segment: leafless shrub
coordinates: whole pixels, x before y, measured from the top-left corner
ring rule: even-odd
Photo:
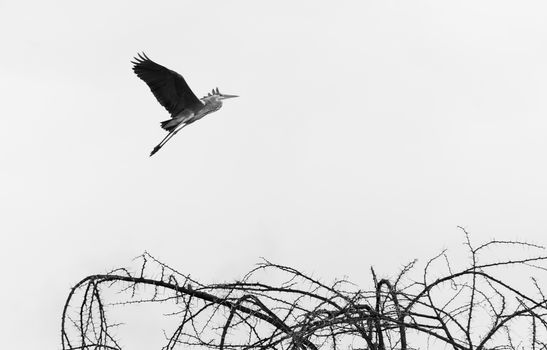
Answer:
[[[173,311],[168,317],[177,319],[177,326],[165,335],[164,350],[193,347],[227,350],[267,349],[314,350],[321,348],[342,349],[414,349],[419,346],[439,348],[468,349],[547,349],[547,301],[537,278],[545,278],[547,257],[540,246],[522,242],[493,240],[477,246],[472,245],[464,229],[469,262],[465,268],[455,269],[445,251],[426,262],[424,269],[418,269],[415,261],[407,264],[394,279],[378,279],[372,269],[373,288],[363,291],[346,279],[337,280],[329,284],[293,268],[263,260],[240,280],[231,283],[203,284],[172,268],[145,252],[139,259],[136,273],[122,268],[109,273],[87,276],[70,290],[62,315],[61,334],[63,349],[121,349],[112,332],[118,326],[107,318],[110,309],[141,303],[157,303],[172,305]],[[483,255],[502,251],[505,256],[489,261],[483,261]],[[528,286],[511,280],[513,276],[529,281]]]

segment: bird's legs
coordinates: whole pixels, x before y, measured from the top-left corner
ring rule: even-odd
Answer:
[[[175,134],[183,128],[189,124],[184,123],[183,125],[178,128],[168,134],[159,144],[155,146],[150,155],[151,156],[153,155],[163,147]]]

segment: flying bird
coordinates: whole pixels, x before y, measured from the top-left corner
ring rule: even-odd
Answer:
[[[143,53],[139,55],[132,61],[134,73],[147,84],[158,101],[171,115],[171,119],[161,122],[161,127],[168,132],[167,136],[157,145],[155,146],[150,155],[151,156],[160,150],[173,136],[186,126],[202,118],[208,114],[219,110],[223,104],[223,100],[236,97],[236,95],[229,95],[220,93],[218,87],[201,99],[197,98],[181,75],[154,62]]]

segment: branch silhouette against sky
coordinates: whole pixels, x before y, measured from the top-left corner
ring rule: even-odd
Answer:
[[[63,311],[61,331],[63,350],[95,348],[122,349],[123,340],[116,340],[117,329],[121,326],[109,318],[109,310],[143,303],[168,304],[173,311],[167,317],[176,319],[176,328],[165,331],[165,342],[162,349],[208,348],[217,350],[260,349],[316,350],[321,349],[415,349],[418,344],[434,349],[440,346],[457,350],[472,349],[545,349],[547,345],[547,300],[536,276],[545,278],[547,257],[543,247],[523,242],[493,240],[474,246],[465,232],[465,245],[469,260],[468,266],[455,270],[446,250],[427,261],[420,272],[415,261],[406,264],[393,279],[379,278],[371,267],[372,288],[361,289],[346,278],[329,283],[291,267],[274,263],[264,259],[242,278],[233,282],[205,284],[178,271],[146,252],[136,259],[139,266],[134,272],[122,267],[108,273],[87,276],[72,288]],[[528,287],[514,281],[507,273],[512,270],[522,270],[519,274],[529,277]],[[497,259],[482,257],[494,253]],[[510,255],[498,255],[509,249]],[[150,329],[149,332],[160,332],[162,329]]]

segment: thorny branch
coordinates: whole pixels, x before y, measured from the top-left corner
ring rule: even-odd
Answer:
[[[134,304],[149,303],[171,304],[175,311],[165,316],[177,319],[177,327],[167,335],[162,349],[197,347],[219,350],[317,350],[321,348],[371,350],[430,348],[432,343],[457,350],[470,349],[547,349],[547,300],[538,279],[545,278],[547,255],[542,255],[544,247],[522,242],[493,240],[474,247],[466,231],[461,228],[465,234],[470,263],[457,271],[444,251],[426,263],[419,281],[410,278],[411,272],[415,270],[416,260],[405,266],[394,279],[378,279],[372,269],[374,288],[361,290],[344,278],[327,284],[293,268],[263,260],[240,281],[218,284],[203,284],[161,262],[146,252],[138,258],[136,272],[123,268],[106,273],[88,276],[71,288],[62,312],[61,341],[63,350],[88,349],[121,349],[120,342],[115,339],[113,331],[120,325],[109,321],[109,310]],[[483,255],[499,248],[511,248],[516,256],[482,262]],[[518,269],[518,276],[531,280],[528,290],[521,282],[512,282],[510,269]],[[268,283],[260,274],[265,274],[280,283]],[[111,295],[117,295],[120,301],[111,301]]]

